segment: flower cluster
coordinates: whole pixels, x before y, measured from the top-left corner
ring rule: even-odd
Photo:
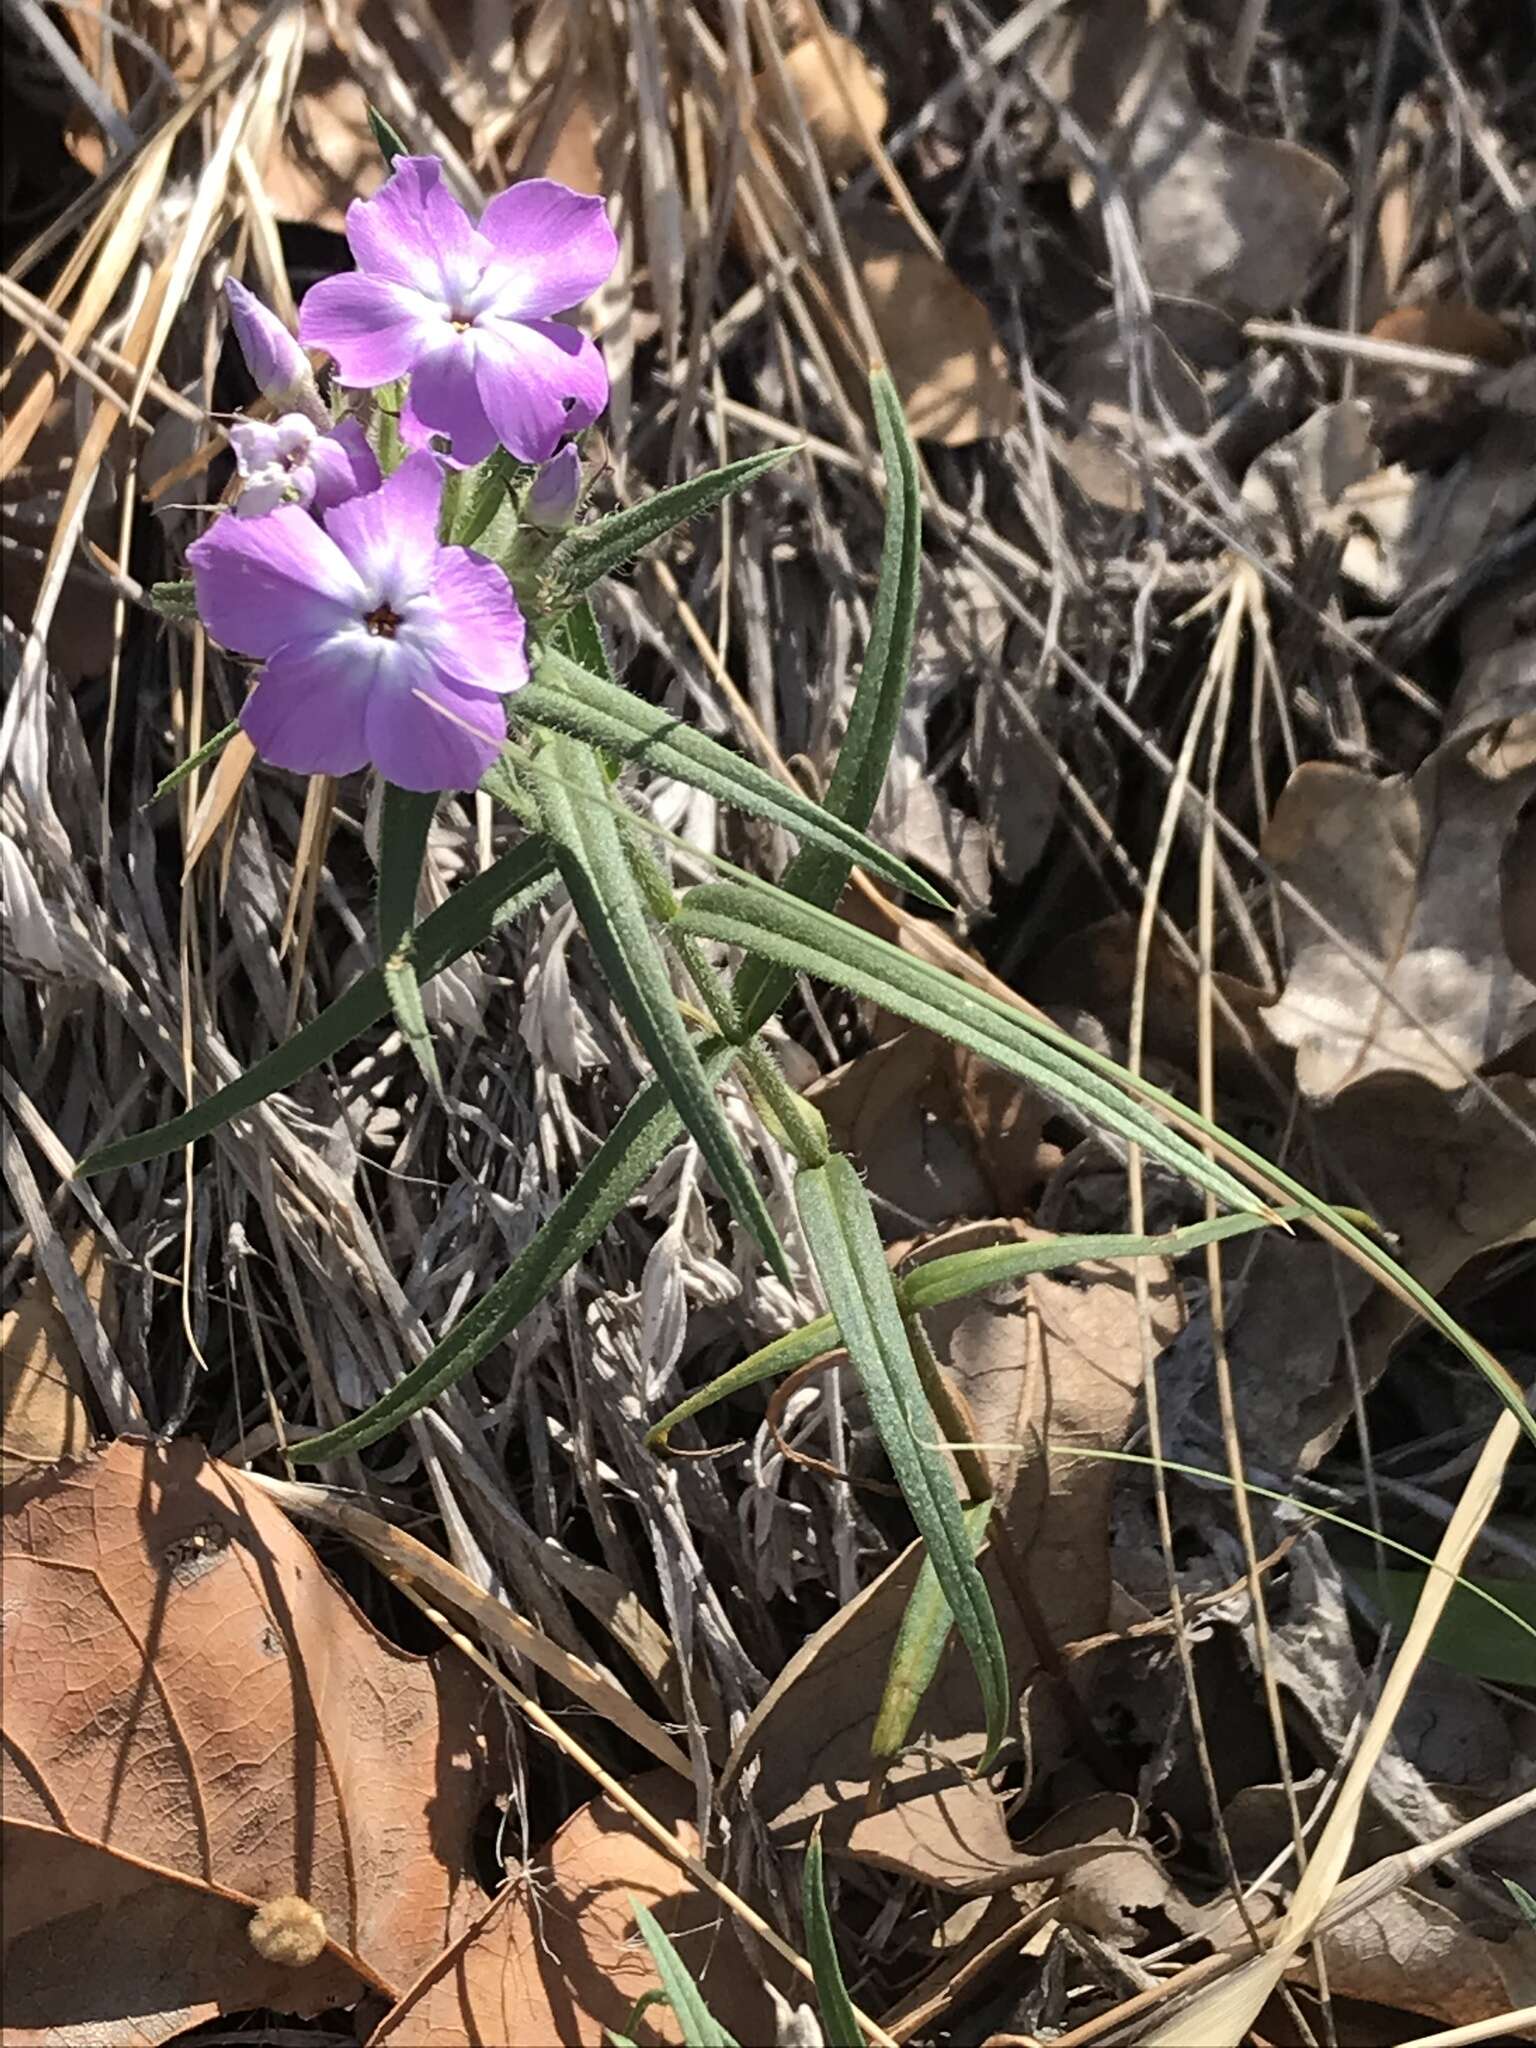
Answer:
[[[471,549],[441,540],[446,479],[503,449],[520,464],[537,465],[521,516],[536,531],[557,531],[576,513],[582,473],[572,436],[593,423],[608,400],[607,372],[592,340],[561,318],[607,280],[618,250],[603,204],[549,180],[527,180],[493,199],[476,224],[446,188],[437,159],[400,156],[379,194],[348,209],[347,238],[358,269],[315,284],[300,307],[299,340],[240,284],[226,286],[232,327],[255,382],[278,416],[237,420],[229,432],[242,487],[237,503],[188,552],[201,620],[215,639],[263,664],[240,723],[263,759],[296,772],[341,775],[371,764],[389,781],[416,791],[474,787],[506,741],[504,698],[527,680],[524,619],[504,569]],[[360,415],[325,407],[306,348],[328,353],[335,385],[350,393],[384,393],[377,410],[397,413],[398,444],[410,451],[388,477]]]

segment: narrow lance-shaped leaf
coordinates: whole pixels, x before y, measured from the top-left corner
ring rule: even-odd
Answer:
[[[631,1895],[631,1904],[640,1930],[658,1970],[662,1989],[678,2021],[686,2048],[738,2048],[732,2036],[711,2014],[701,1992],[689,1970],[655,1917]]]
[[[709,1084],[673,993],[667,964],[648,926],[644,901],[628,859],[600,765],[590,748],[556,737],[539,757],[538,797],[557,860],[584,931],[614,995],[738,1219],[752,1232],[776,1273],[789,1284],[789,1267],[764,1199]]]
[[[812,1968],[825,2048],[863,2048],[864,2036],[842,1973],[826,1898],[819,1822],[807,1850],[803,1875],[802,1902],[806,1933],[807,1956]]]
[[[380,968],[397,1023],[434,1095],[442,1096],[441,1077],[426,1018],[414,956],[413,931],[417,896],[437,794],[411,791],[386,783],[381,807],[376,915]]]
[[[853,860],[938,908],[948,909],[943,897],[902,860],[751,761],[675,717],[615,685],[581,669],[555,647],[545,647],[535,661],[535,680],[513,698],[512,709],[518,720],[576,736],[626,759],[637,760],[773,823],[847,866]]]
[[[906,1744],[918,1706],[932,1683],[952,1630],[952,1619],[932,1557],[925,1555],[906,1607],[893,1649],[871,1742],[871,1757],[879,1764],[893,1759]],[[970,1504],[963,1512],[973,1556],[981,1552],[994,1502],[987,1498]]]
[[[367,115],[372,132],[387,169],[392,169],[397,156],[409,154],[408,145],[378,108],[370,103],[367,109]]]
[[[594,523],[574,529],[554,551],[545,567],[545,581],[555,608],[582,595],[603,577],[624,565],[680,525],[711,510],[796,452],[793,448],[778,448],[746,457],[713,472],[678,483],[636,505],[614,512]]]
[[[986,1718],[985,1770],[1005,1736],[1011,1711],[1006,1656],[989,1594],[975,1562],[961,1504],[920,1379],[864,1184],[848,1160],[835,1157],[822,1167],[802,1169],[795,1179],[797,1206],[805,1239],[853,1364],[897,1483],[925,1543],[947,1605],[975,1668]]]
[[[314,1020],[206,1100],[149,1131],[104,1146],[81,1162],[76,1171],[83,1177],[138,1164],[208,1136],[275,1093],[291,1087],[385,1015],[391,1006],[382,971],[374,970],[361,977]],[[415,933],[418,978],[428,980],[478,945],[499,926],[520,915],[554,888],[559,878],[546,843],[532,839],[515,848],[456,890],[446,903],[423,920]]]
[[[847,729],[829,780],[823,806],[862,830],[870,823],[885,776],[906,693],[919,596],[921,561],[921,512],[916,454],[896,390],[884,369],[871,377],[871,392],[886,475],[886,512],[881,564],[868,645],[849,713]],[[783,877],[785,893],[828,910],[835,908],[849,877],[849,863],[809,846],[801,850]],[[738,978],[737,997],[747,1024],[756,1029],[778,1009],[793,982],[792,972],[759,956],[746,960]]]
[[[1159,1235],[1083,1234],[1042,1241],[988,1246],[923,1262],[893,1276],[897,1297],[905,1313],[926,1310],[1039,1273],[1053,1271],[1091,1261],[1151,1257],[1173,1258],[1215,1242],[1266,1227],[1270,1219],[1253,1213],[1220,1216]],[[648,1431],[646,1442],[652,1449],[666,1450],[672,1432],[684,1421],[762,1381],[796,1370],[843,1344],[835,1317],[828,1314],[771,1342],[678,1404]],[[1276,1220],[1288,1221],[1298,1212],[1288,1211]]]
[[[503,448],[498,448],[474,470],[461,473],[444,539],[452,545],[475,546],[485,536],[502,509],[509,504],[511,490],[516,479],[526,472],[524,467]]]
[[[1112,1082],[1079,1056],[1074,1041],[1068,1051],[1023,1013],[938,968],[813,907],[795,902],[766,884],[703,884],[684,897],[677,919],[678,929],[734,944],[846,988],[971,1049],[1073,1109],[1089,1123],[1141,1146],[1232,1207],[1255,1210],[1258,1200],[1236,1176],[1212,1160],[1129,1093],[1119,1073]]]
[[[240,728],[237,718],[217,732],[161,780],[148,800],[151,804],[180,786],[192,776],[218,758]]]

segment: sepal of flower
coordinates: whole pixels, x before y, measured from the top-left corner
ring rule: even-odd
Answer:
[[[224,516],[188,550],[202,623],[223,646],[263,662],[261,673],[240,714],[241,726],[263,760],[298,773],[344,775],[371,764],[390,782],[417,791],[473,788],[507,740],[504,698],[528,681],[524,618],[502,569],[467,548],[438,543],[444,476],[435,456],[418,451],[377,488],[334,505],[319,519],[289,503],[251,520]]]
[[[521,462],[545,463],[568,436],[593,422],[608,400],[608,378],[602,358],[591,339],[555,315],[581,303],[607,279],[617,258],[617,241],[602,202],[547,179],[524,180],[491,200],[477,225],[447,188],[436,158],[401,156],[376,196],[349,206],[346,233],[358,270],[313,285],[300,308],[300,339],[331,354],[342,384],[372,390],[408,375],[411,388],[399,423],[407,445],[421,447],[442,436],[455,466],[474,467],[501,444]]]
[[[246,365],[261,395],[285,412],[298,411],[323,427],[327,417],[306,352],[274,313],[236,279],[227,279],[224,289],[231,325]]]
[[[286,503],[321,514],[355,496],[378,488],[384,479],[361,422],[346,416],[324,433],[304,414],[289,412],[271,423],[239,418],[228,431],[243,486],[234,509],[240,518],[259,517]]]

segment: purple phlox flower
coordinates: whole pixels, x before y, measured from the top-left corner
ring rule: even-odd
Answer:
[[[243,285],[233,278],[226,280],[224,289],[235,337],[251,375],[262,395],[286,411],[295,407],[322,424],[326,416],[306,353],[276,315]]]
[[[388,781],[418,791],[474,787],[506,741],[505,695],[528,681],[523,617],[503,571],[465,547],[439,545],[437,534],[444,478],[437,459],[425,452],[410,456],[380,488],[330,508],[322,522],[287,504],[254,521],[223,517],[188,550],[201,619],[216,640],[265,664],[241,712],[242,728],[265,761],[302,773],[344,775],[371,762]]]
[[[549,531],[557,531],[569,525],[580,504],[582,481],[580,457],[574,445],[568,444],[539,470],[532,483],[523,507],[523,517],[535,527]]]
[[[353,497],[378,488],[383,478],[360,421],[346,417],[323,433],[303,414],[291,413],[269,423],[240,418],[228,430],[243,488],[234,508],[239,518],[259,517],[286,503],[320,514]]]
[[[608,400],[608,379],[601,355],[588,336],[551,316],[578,305],[606,280],[617,258],[617,242],[601,201],[544,178],[520,182],[490,201],[477,227],[442,182],[442,165],[432,157],[399,157],[391,177],[372,200],[351,203],[346,233],[359,270],[312,286],[301,307],[300,332],[305,344],[328,350],[343,384],[371,389],[409,375],[411,388],[400,426],[408,444],[444,434],[456,465],[475,465],[500,443],[522,462],[545,462],[565,436],[593,422]]]

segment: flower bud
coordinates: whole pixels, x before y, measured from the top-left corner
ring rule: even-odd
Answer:
[[[524,517],[530,524],[545,530],[556,531],[570,525],[580,501],[582,479],[579,455],[574,444],[569,443],[538,470],[524,505]]]
[[[261,394],[286,411],[296,405],[318,421],[325,418],[307,356],[296,339],[258,298],[232,277],[224,287],[236,339],[250,372]]]

